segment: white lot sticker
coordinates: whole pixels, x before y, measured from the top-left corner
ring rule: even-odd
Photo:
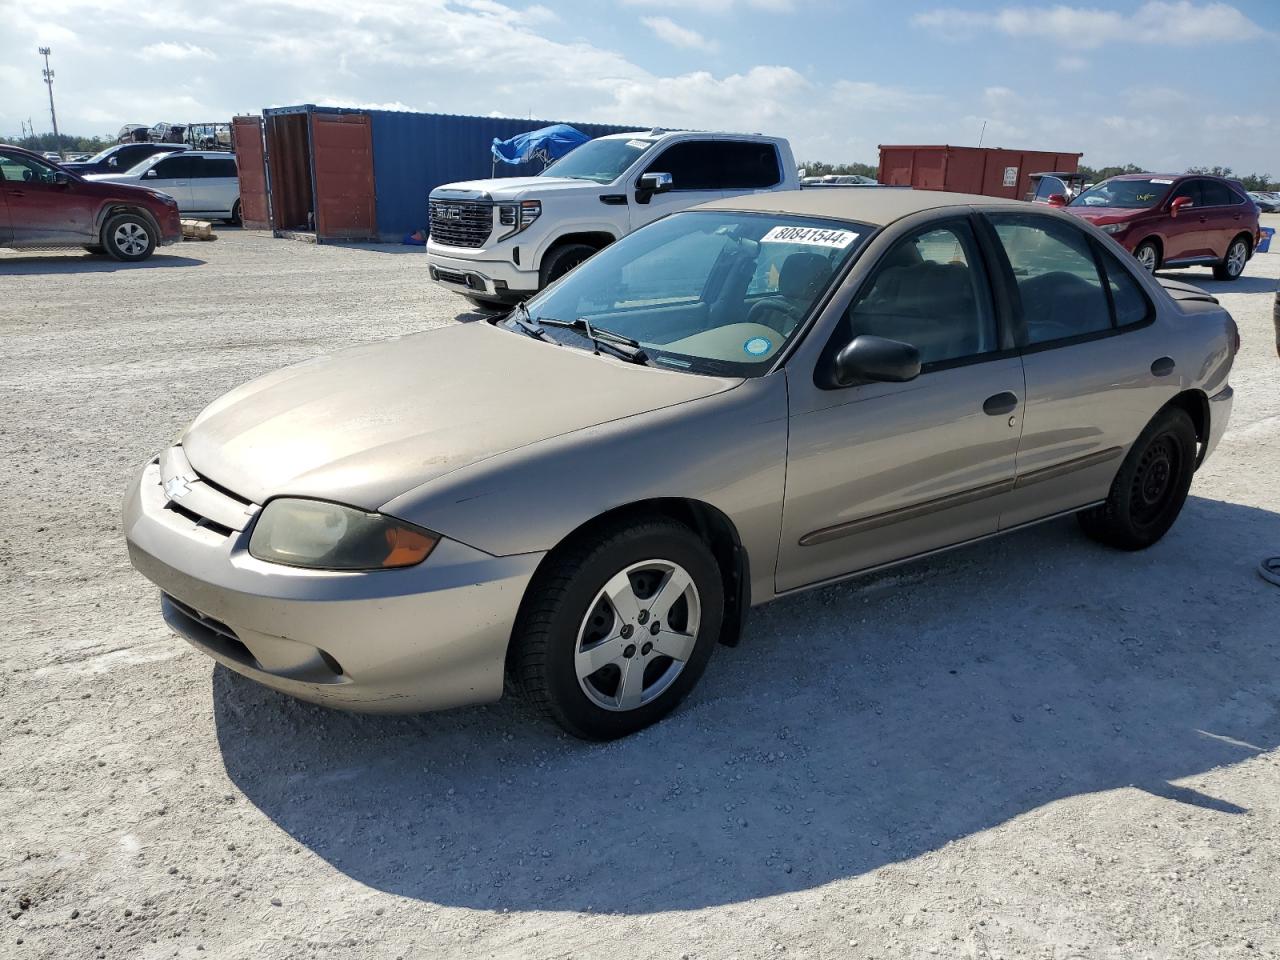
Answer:
[[[1174,181],[1171,179],[1162,179],[1154,178],[1149,182],[1156,184],[1170,184]]]
[[[777,243],[800,244],[842,249],[858,238],[859,234],[851,231],[810,227],[779,226],[772,229],[761,239],[760,243]]]
[[[631,140],[627,142],[627,146],[639,149],[645,149],[651,145],[650,141],[640,140]]]

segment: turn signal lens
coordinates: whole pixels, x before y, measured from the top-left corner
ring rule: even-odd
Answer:
[[[283,498],[268,503],[255,523],[249,545],[249,554],[260,560],[304,568],[328,570],[370,570],[412,566],[425,560],[440,539],[433,533],[390,517],[324,501]]]

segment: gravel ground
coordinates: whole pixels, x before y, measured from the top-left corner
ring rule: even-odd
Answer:
[[[118,512],[128,475],[212,398],[256,374],[350,344],[453,322],[464,302],[431,288],[419,249],[318,247],[225,230],[218,242],[175,247],[136,267],[79,255],[0,255],[0,455],[0,958],[764,957],[1185,958],[1280,956],[1280,592],[1254,574],[1259,558],[1280,548],[1280,371],[1269,326],[1280,255],[1259,256],[1237,284],[1214,284],[1206,270],[1178,274],[1220,295],[1242,327],[1233,424],[1170,535],[1147,553],[1124,555],[1087,542],[1067,520],[756,610],[740,648],[721,648],[686,707],[657,727],[615,745],[584,745],[535,720],[518,702],[402,719],[341,714],[286,699],[223,670],[166,631],[153,588],[128,567]]]

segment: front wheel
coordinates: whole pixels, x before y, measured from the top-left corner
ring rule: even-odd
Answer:
[[[1153,419],[1134,443],[1116,475],[1107,499],[1103,504],[1077,514],[1082,529],[1091,538],[1119,549],[1137,550],[1152,546],[1169,530],[1182,509],[1194,475],[1197,449],[1196,431],[1189,415],[1179,408],[1166,408]]]
[[[156,247],[157,238],[149,222],[143,217],[134,213],[123,213],[110,218],[104,226],[102,232],[102,243],[107,253],[117,260],[128,262],[134,262],[143,260],[150,256]]]
[[[584,739],[611,740],[640,730],[667,715],[696,684],[717,642],[723,615],[723,583],[717,563],[701,539],[683,525],[663,518],[620,525],[583,541],[554,558],[531,585],[514,634],[513,674],[526,698],[569,733]]]
[[[544,287],[554,282],[593,255],[597,250],[587,244],[569,243],[554,249],[544,258],[540,273],[540,285]]]
[[[1238,278],[1243,272],[1249,258],[1249,246],[1247,241],[1242,238],[1237,237],[1231,244],[1223,261],[1214,267],[1214,276],[1216,280],[1225,281],[1232,281]]]
[[[1159,249],[1153,241],[1144,241],[1134,250],[1134,256],[1146,272],[1153,274],[1159,265]]]

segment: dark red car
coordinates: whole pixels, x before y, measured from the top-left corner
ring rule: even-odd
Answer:
[[[1135,255],[1147,270],[1198,265],[1212,266],[1216,280],[1233,280],[1240,276],[1253,253],[1259,236],[1259,210],[1239,184],[1214,176],[1136,174],[1113,177],[1081,193],[1066,206],[1066,210],[1097,225]]]
[[[0,145],[0,247],[26,248],[83,247],[95,253],[106,253],[121,261],[140,261],[151,255],[157,246],[180,241],[182,234],[177,202],[165,194],[146,188],[124,184],[87,181],[32,152],[15,146]]]

